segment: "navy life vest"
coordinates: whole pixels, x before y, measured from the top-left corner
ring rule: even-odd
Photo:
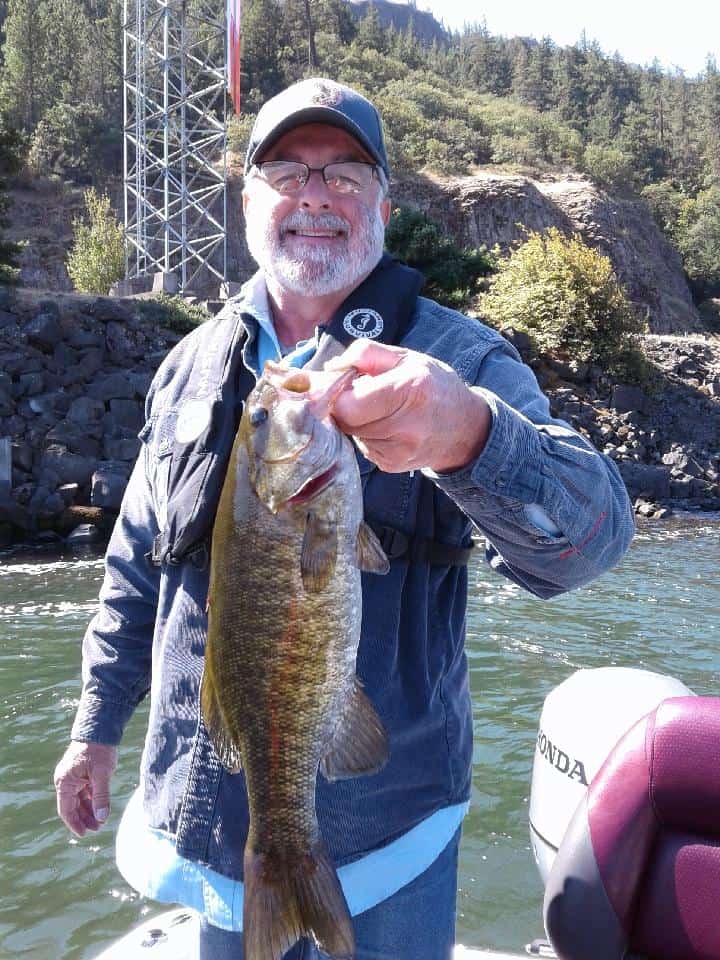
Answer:
[[[207,348],[198,350],[182,390],[183,404],[178,415],[174,435],[166,440],[172,447],[167,483],[167,520],[147,558],[153,564],[191,562],[201,567],[207,566],[212,527],[244,401],[255,385],[255,375],[243,362],[243,342],[245,334],[241,313],[237,313],[230,336],[210,338]],[[391,345],[403,339],[424,282],[423,275],[385,253],[376,268],[342,303],[326,328],[322,328],[316,353],[305,367],[319,369],[332,356],[339,354],[356,338],[371,338]],[[366,518],[379,537],[390,559],[405,558],[410,561],[461,565],[466,563],[471,551],[442,544],[423,538],[410,538],[394,528],[380,525]],[[208,424],[197,436],[185,442],[182,417],[200,416]]]

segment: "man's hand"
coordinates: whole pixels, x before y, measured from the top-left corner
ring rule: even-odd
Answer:
[[[110,809],[110,779],[117,763],[117,747],[97,743],[72,741],[55,769],[54,778],[59,816],[71,831],[81,837],[89,830],[97,831],[106,820]]]
[[[427,467],[437,472],[446,472],[463,467],[477,457],[484,447],[491,425],[490,409],[483,398],[471,390],[447,364],[421,353],[368,340],[357,340],[340,356],[327,362],[325,369],[338,370],[353,366],[361,373],[334,403],[333,416],[341,430],[353,436],[364,454],[386,472],[400,472]]]

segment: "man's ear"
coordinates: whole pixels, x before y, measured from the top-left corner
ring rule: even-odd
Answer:
[[[387,226],[390,218],[392,206],[389,198],[384,198],[381,202],[380,208],[381,216],[384,226]]]

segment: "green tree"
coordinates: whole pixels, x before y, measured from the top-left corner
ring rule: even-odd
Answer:
[[[426,275],[426,295],[447,305],[457,308],[463,308],[479,290],[483,279],[495,269],[496,259],[484,249],[472,249],[462,248],[444,234],[439,226],[420,211],[400,207],[394,209],[387,229],[385,241],[388,251]]]
[[[283,29],[283,20],[281,7],[276,0],[247,0],[243,7],[243,91],[246,107],[252,112],[257,112],[262,102],[280,91],[285,85],[285,77],[283,65],[286,38]]]
[[[31,140],[29,155],[30,165],[40,173],[55,173],[85,182],[101,180],[107,175],[119,172],[121,153],[121,135],[118,129],[109,127],[101,107],[84,104],[76,105],[60,102],[51,108],[37,126]]]
[[[18,272],[16,265],[16,259],[21,249],[19,245],[3,238],[2,231],[10,224],[6,215],[10,206],[10,199],[5,195],[6,181],[0,177],[0,284],[7,284],[16,282]],[[17,131],[7,121],[4,116],[0,113],[0,171],[6,174],[16,173],[21,163],[22,139]]]
[[[124,276],[125,264],[125,252],[123,230],[118,224],[111,209],[109,197],[91,188],[84,193],[87,219],[77,219],[73,221],[74,241],[67,262],[68,273],[77,291],[86,293],[107,294],[112,284]]]
[[[702,127],[701,132],[704,158],[707,172],[706,187],[713,183],[720,184],[720,74],[714,58],[708,58],[702,90],[700,105]]]
[[[567,238],[556,228],[550,228],[545,235],[534,233],[499,266],[498,272],[490,281],[490,291],[482,298],[481,310],[496,327],[511,326],[529,333],[541,351],[557,352],[571,359],[598,364],[612,371],[625,371],[635,346],[634,336],[644,328],[617,281],[610,260],[582,242],[579,237]]]
[[[3,48],[4,67],[0,85],[0,104],[14,125],[25,131],[32,130],[42,113],[44,100],[43,77],[46,65],[45,42],[47,27],[46,11],[42,0],[9,0],[8,12],[5,24],[5,42]]]
[[[683,258],[683,264],[699,299],[720,294],[720,187],[713,186],[699,193],[695,201],[683,205],[675,228],[678,247]]]
[[[382,54],[387,53],[389,46],[387,32],[382,28],[376,6],[371,1],[364,16],[359,22],[354,42],[362,49],[371,49]]]

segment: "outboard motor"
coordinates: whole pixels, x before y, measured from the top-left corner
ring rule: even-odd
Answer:
[[[693,696],[692,692],[680,680],[640,669],[608,667],[577,671],[549,693],[544,702],[534,756],[529,815],[532,848],[544,885],[569,823],[590,782],[612,749],[625,732],[666,698]]]

